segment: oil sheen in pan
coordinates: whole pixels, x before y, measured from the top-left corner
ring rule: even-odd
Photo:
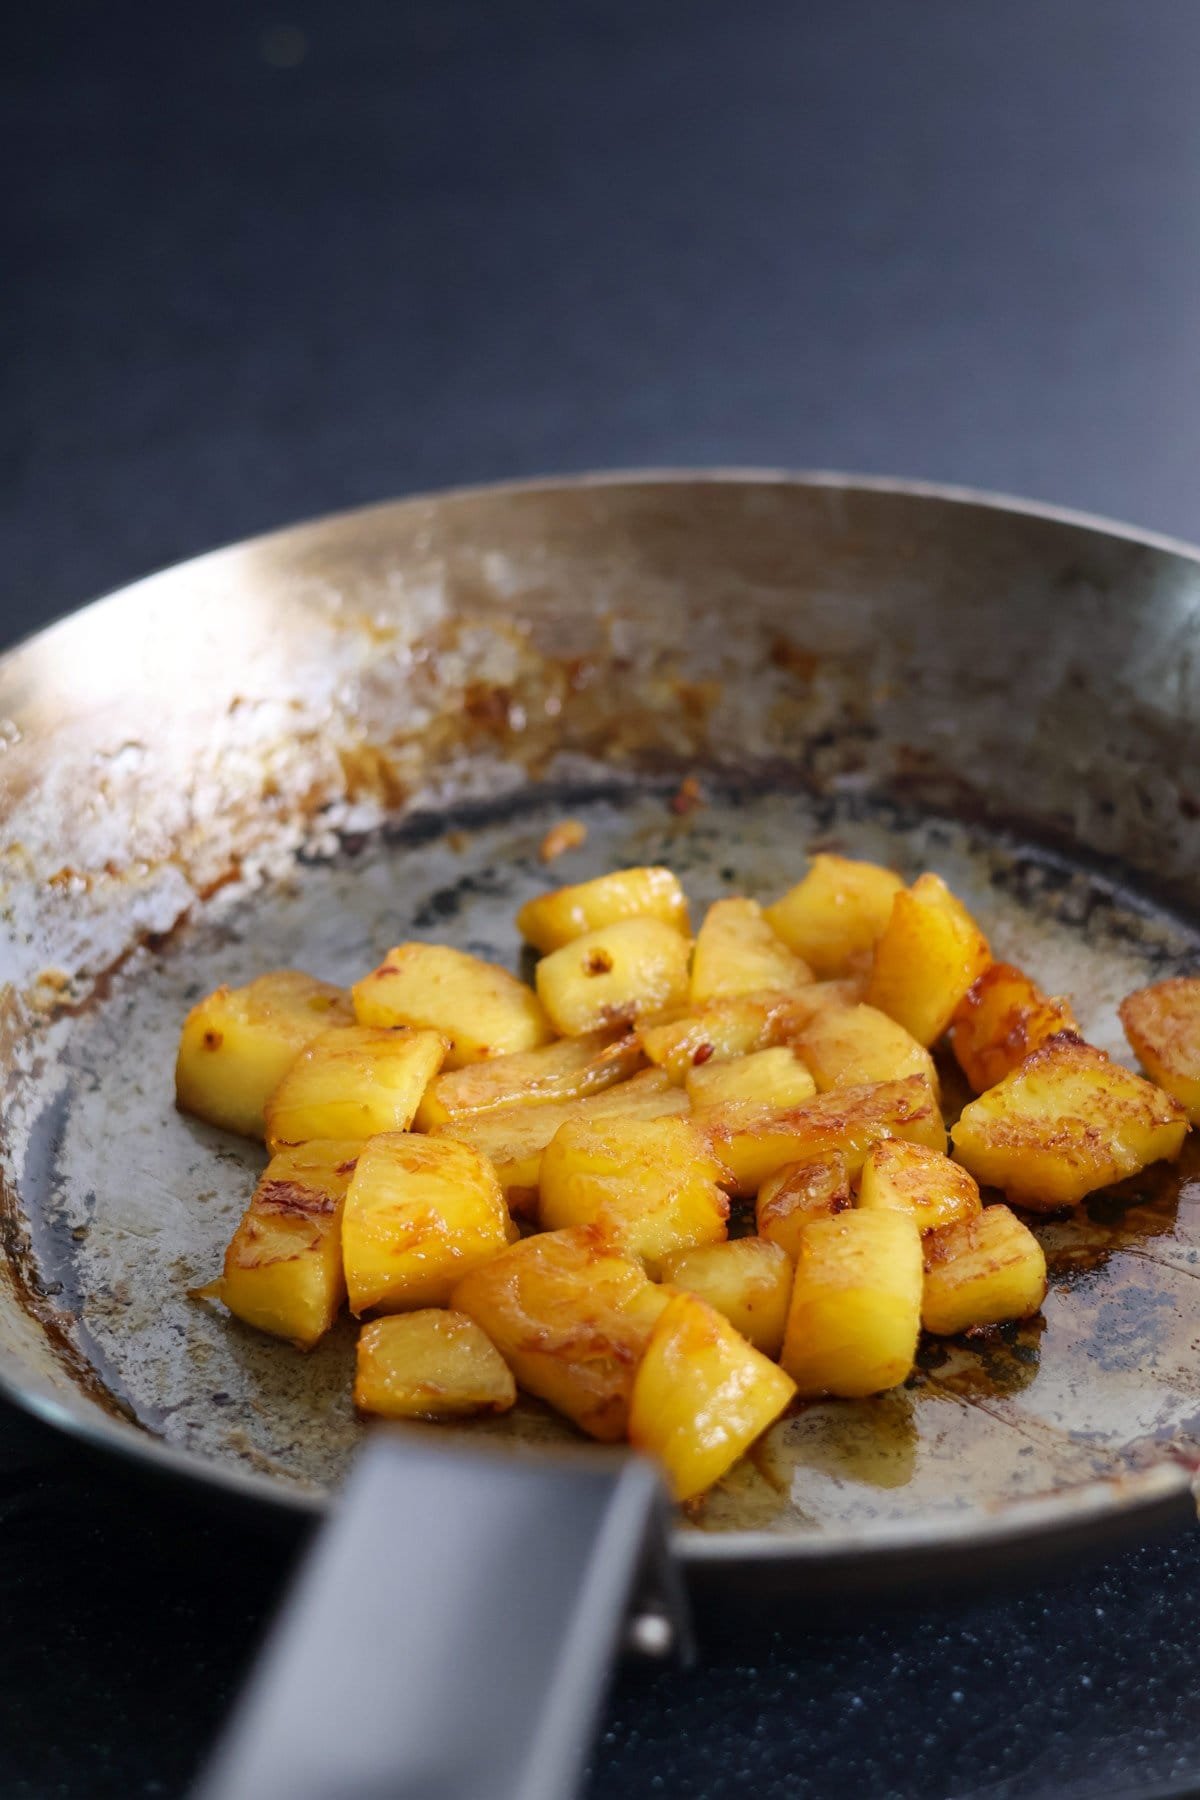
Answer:
[[[773,897],[801,876],[807,852],[822,846],[891,863],[909,873],[935,867],[981,918],[996,954],[1024,964],[1049,991],[1070,991],[1089,1038],[1128,1061],[1115,1014],[1120,997],[1149,978],[1196,967],[1200,937],[1184,923],[1147,907],[1108,878],[957,824],[848,799],[835,804],[792,794],[715,793],[687,817],[674,816],[661,788],[598,797],[531,790],[495,811],[368,841],[249,896],[226,890],[158,955],[140,954],[117,976],[104,1000],[72,1022],[64,1056],[68,1075],[41,1135],[43,1168],[30,1204],[43,1210],[37,1249],[44,1283],[121,1403],[150,1430],[202,1454],[241,1461],[300,1485],[322,1487],[337,1479],[361,1436],[349,1402],[354,1328],[346,1318],[311,1356],[256,1334],[186,1292],[212,1277],[263,1159],[261,1150],[175,1113],[171,1075],[179,1025],[189,1004],[220,981],[241,982],[269,967],[296,966],[348,983],[409,935],[443,941],[520,968],[513,912],[533,892],[631,862],[664,861],[679,871],[697,912],[723,892]],[[1200,1181],[1181,1173],[1150,1172],[1065,1220],[1037,1224],[1053,1263],[1044,1317],[973,1341],[930,1345],[906,1387],[869,1402],[809,1404],[790,1416],[691,1513],[696,1529],[870,1529],[872,1521],[983,1507],[1046,1493],[1163,1456],[1167,1441],[1200,1460]],[[536,1403],[523,1401],[506,1420],[458,1428],[476,1436],[568,1439],[570,1430]],[[567,812],[587,822],[587,845],[545,869],[536,856],[543,833]]]

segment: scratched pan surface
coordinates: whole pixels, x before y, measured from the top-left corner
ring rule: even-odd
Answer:
[[[723,892],[777,895],[819,846],[942,873],[984,922],[995,948],[1073,998],[1088,1037],[1124,1057],[1115,1003],[1145,979],[1199,968],[1200,569],[1191,553],[1072,520],[912,488],[747,476],[554,483],[407,502],[296,529],[169,571],[63,623],[0,662],[0,862],[3,878],[4,1266],[0,1308],[0,1374],[8,1391],[68,1428],[220,1486],[302,1509],[321,1504],[361,1439],[348,1402],[353,1336],[346,1322],[309,1358],[248,1332],[186,1291],[210,1278],[263,1159],[260,1150],[175,1114],[170,1076],[180,1017],[201,991],[286,964],[349,982],[403,937],[442,939],[519,968],[513,911],[538,888],[628,862],[668,861],[699,908]],[[929,1346],[907,1387],[873,1401],[799,1409],[680,1524],[684,1554],[709,1564],[913,1554],[1138,1518],[1186,1494],[1200,1455],[1200,1158],[1093,1198],[1077,1217],[1038,1223],[1053,1275],[1043,1317],[981,1340]],[[512,1418],[462,1432],[474,1441],[570,1440],[547,1410],[524,1402]],[[587,845],[547,871],[536,847],[566,813],[587,822]],[[669,803],[683,775],[697,776],[705,804],[680,814]]]

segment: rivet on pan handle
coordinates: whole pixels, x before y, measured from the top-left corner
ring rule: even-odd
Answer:
[[[613,1659],[622,1646],[651,1654],[691,1653],[690,1635],[678,1571],[670,1552],[666,1496],[651,1465],[626,1455],[518,1456],[428,1444],[411,1435],[379,1430],[357,1463],[333,1516],[313,1544],[193,1800],[522,1800],[566,1800],[576,1792]]]

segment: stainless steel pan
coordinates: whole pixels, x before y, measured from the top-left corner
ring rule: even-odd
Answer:
[[[537,887],[637,859],[670,861],[700,904],[724,891],[780,892],[817,844],[942,872],[985,921],[995,948],[1074,996],[1087,1035],[1123,1054],[1114,1005],[1134,985],[1200,961],[1200,563],[1192,550],[1064,515],[909,485],[733,474],[591,479],[460,493],[372,508],[222,551],[141,583],[66,620],[0,660],[0,854],[4,915],[0,1057],[4,1072],[0,1383],[20,1402],[92,1442],[247,1500],[316,1515],[335,1491],[363,1436],[349,1409],[350,1329],[303,1359],[186,1297],[212,1274],[262,1158],[252,1148],[174,1113],[170,1072],[181,1014],[202,989],[283,964],[349,980],[403,936],[430,936],[515,962],[512,912]],[[1200,1449],[1200,1182],[1186,1157],[1041,1228],[1054,1272],[1043,1320],[931,1353],[907,1388],[870,1402],[810,1406],[792,1415],[704,1503],[676,1521],[657,1562],[654,1486],[587,1451],[554,1516],[582,1521],[562,1567],[586,1568],[603,1535],[607,1623],[551,1564],[545,1527],[506,1539],[507,1606],[536,1591],[539,1543],[560,1629],[592,1608],[572,1704],[595,1687],[641,1557],[659,1606],[671,1611],[671,1569],[715,1594],[760,1595],[925,1577],[1028,1550],[1050,1554],[1189,1514]],[[375,1459],[393,1512],[398,1482],[417,1509],[390,1553],[412,1628],[430,1568],[454,1558],[499,1594],[488,1507],[467,1528],[447,1494],[513,1489],[515,1509],[545,1506],[547,1462],[511,1454],[514,1440],[552,1450],[571,1434],[532,1403],[501,1424],[399,1435]],[[587,847],[546,871],[535,854],[547,826],[568,813],[588,823]],[[380,1565],[362,1526],[353,1535],[360,1572]],[[704,804],[672,805],[690,775]]]

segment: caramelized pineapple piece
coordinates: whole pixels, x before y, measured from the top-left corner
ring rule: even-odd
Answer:
[[[708,910],[695,943],[691,972],[690,1001],[693,1008],[729,996],[768,990],[786,991],[812,983],[812,974],[807,965],[784,945],[765,921],[760,905],[747,897],[718,900]]]
[[[639,1262],[616,1251],[600,1228],[583,1227],[526,1237],[458,1282],[450,1303],[479,1324],[511,1367],[521,1387],[555,1407],[587,1433],[605,1442],[625,1437],[634,1375],[654,1324],[670,1297],[649,1280]]]
[[[991,1205],[978,1214],[935,1231],[925,1239],[925,1279],[922,1312],[924,1328],[940,1335],[953,1335],[972,1328],[998,1324],[1031,1316],[1042,1304],[1047,1288],[1045,1256],[1034,1234],[1004,1205]]]
[[[650,1069],[603,1091],[576,1101],[553,1101],[537,1105],[515,1105],[460,1115],[430,1129],[431,1138],[448,1137],[470,1145],[494,1164],[511,1207],[522,1212],[529,1210],[538,1185],[543,1152],[562,1124],[577,1117],[600,1118],[617,1116],[651,1119],[687,1113],[690,1107],[685,1093],[660,1070]]]
[[[257,1184],[250,1204],[229,1245],[217,1291],[227,1309],[248,1324],[309,1350],[330,1328],[345,1297],[340,1230],[344,1199],[361,1145],[355,1142],[322,1141],[283,1151],[272,1158]]]
[[[507,1412],[516,1402],[516,1383],[507,1365],[481,1329],[465,1314],[439,1309],[427,1309],[376,1319],[363,1327],[358,1341],[354,1401],[359,1411],[390,1418],[439,1418]]]
[[[801,1237],[806,1224],[817,1218],[830,1218],[852,1206],[852,1198],[849,1174],[844,1157],[834,1153],[828,1157],[803,1163],[786,1164],[766,1179],[759,1189],[756,1201],[756,1226],[761,1237],[779,1247],[794,1261],[798,1255]]]
[[[626,919],[584,934],[540,960],[536,970],[537,993],[556,1030],[571,1038],[616,1023],[635,1021],[643,1016],[683,1004],[687,997],[688,940],[671,926],[653,918]]]
[[[353,987],[355,1014],[360,1025],[382,1027],[405,1025],[437,1031],[447,1040],[446,1068],[454,1069],[490,1058],[533,1049],[549,1041],[553,1034],[537,996],[523,983],[501,967],[446,946],[412,942],[393,947],[379,967]]]
[[[791,1106],[812,1097],[816,1092],[816,1085],[810,1072],[794,1049],[784,1046],[757,1051],[742,1057],[721,1062],[708,1061],[691,1069],[685,1079],[686,1091],[697,1115],[728,1102],[752,1102],[776,1108]]]
[[[604,1091],[634,1074],[646,1060],[635,1033],[609,1029],[590,1033],[578,1038],[559,1040],[535,1050],[511,1054],[439,1075],[427,1088],[415,1118],[416,1129],[427,1130],[454,1117],[500,1107],[575,1100]]]
[[[803,1396],[832,1395],[850,1398],[865,1397],[904,1382],[913,1367],[919,1333],[923,1278],[921,1237],[912,1218],[889,1210],[853,1210],[808,1224],[801,1239],[781,1361]]]
[[[683,1083],[690,1069],[743,1056],[791,1042],[816,1012],[825,1005],[852,1004],[861,996],[861,983],[847,982],[811,983],[789,993],[766,991],[722,998],[668,1021],[641,1024],[637,1032],[647,1057],[666,1069],[673,1080]]]
[[[394,1312],[445,1303],[459,1278],[507,1247],[509,1218],[495,1171],[485,1159],[464,1144],[405,1133],[386,1133],[373,1138],[359,1150],[357,1166],[346,1197],[342,1231],[343,1260],[351,1310],[357,1315],[371,1308]]]
[[[252,1138],[265,1135],[264,1106],[293,1061],[312,1040],[329,1027],[354,1023],[350,996],[342,989],[298,971],[284,970],[266,974],[238,989],[221,987],[194,1006],[184,1022],[176,1068],[176,1095],[179,1108],[220,1127]]]
[[[641,1258],[652,1276],[658,1273],[665,1257],[682,1248],[716,1242],[725,1237],[728,1202],[717,1181],[723,1172],[690,1122],[672,1117],[647,1120],[624,1117],[578,1118],[563,1124],[544,1151],[540,1174],[540,1218],[550,1230],[595,1223],[630,1253]]]
[[[817,1160],[837,1153],[843,1156],[851,1174],[857,1173],[871,1145],[882,1137],[897,1136],[943,1150],[946,1131],[935,1099],[924,1077],[911,1076],[903,1080],[835,1090],[790,1108],[774,1110],[739,1102],[712,1109],[699,1120],[714,1154],[729,1170],[734,1193],[755,1195],[769,1176],[787,1164]]]
[[[899,1022],[920,1043],[928,1047],[942,1035],[967,991],[991,960],[987,941],[970,915],[937,875],[926,872],[911,888],[896,893],[890,919],[876,946],[874,964],[866,994],[866,1001]]]
[[[912,1217],[923,1234],[976,1216],[982,1210],[978,1186],[968,1171],[937,1150],[895,1139],[884,1139],[872,1147],[862,1168],[858,1204],[865,1210],[880,1208],[903,1212]]]
[[[1162,1091],[1072,1035],[1065,1034],[1047,1041],[1014,1071],[967,1106],[952,1131],[955,1157],[983,1184],[1002,1188],[1010,1199],[1031,1210],[1053,1210],[1078,1204],[1090,1192],[1131,1175],[1151,1162],[1178,1157],[1188,1126],[1183,1108]]]
[[[267,1144],[272,1153],[285,1146],[325,1138],[364,1140],[381,1132],[408,1130],[427,1085],[437,1073],[445,1053],[445,1041],[435,1032],[346,1026],[326,1030],[292,1063],[265,1108]]]
[[[721,1314],[693,1293],[679,1293],[665,1307],[653,1331],[634,1380],[629,1419],[629,1441],[661,1463],[674,1499],[681,1501],[697,1496],[717,1481],[782,1413],[794,1395],[793,1382],[772,1362],[745,1341]]]
[[[1200,1124],[1200,977],[1166,979],[1127,996],[1119,1010],[1126,1037],[1149,1077],[1182,1105],[1192,1124]]]
[[[785,1250],[761,1237],[747,1237],[678,1252],[665,1261],[662,1278],[673,1287],[698,1295],[723,1316],[758,1350],[768,1357],[777,1358],[782,1345],[792,1283],[792,1263]]]
[[[686,937],[690,937],[690,922],[687,902],[675,874],[663,867],[638,867],[617,871],[580,884],[563,887],[530,900],[517,912],[517,929],[541,954],[548,954],[584,935],[627,919],[645,917],[655,919]]]
[[[818,978],[839,976],[867,958],[889,922],[894,897],[903,887],[900,877],[888,868],[831,854],[814,855],[807,876],[780,900],[765,910],[766,921],[787,946],[809,965]]]
[[[823,1007],[803,1028],[794,1043],[807,1064],[819,1091],[922,1075],[937,1096],[940,1084],[932,1056],[903,1026],[872,1006]]]
[[[1071,1005],[1065,997],[1047,997],[1022,971],[1007,963],[993,963],[974,981],[956,1010],[950,1029],[950,1042],[956,1059],[976,1093],[996,1084],[1050,1038],[1064,1031],[1078,1031]]]

